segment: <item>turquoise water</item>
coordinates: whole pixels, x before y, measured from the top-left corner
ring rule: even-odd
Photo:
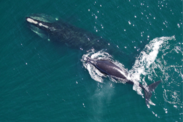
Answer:
[[[9,1],[0,1],[0,11],[1,17],[0,21],[1,27],[0,53],[1,57],[0,64],[1,73],[0,88],[1,99],[0,104],[0,121],[5,122],[17,122],[22,121],[39,122],[43,121],[45,122],[62,121],[67,122],[71,121],[96,122],[126,121],[131,122],[138,121],[145,122],[150,121],[165,122],[181,122],[183,118],[182,83],[183,72],[182,67],[183,44],[182,39],[182,0],[158,0],[148,1],[138,0],[118,1],[120,0],[108,1],[104,0],[98,1],[79,1],[74,0],[70,1],[66,0],[58,1],[41,0],[36,2],[19,0]],[[25,17],[35,13],[41,13],[60,18],[80,28],[82,28],[104,38],[107,41],[119,47],[119,49],[134,58],[133,63],[125,63],[130,59],[127,57],[114,56],[117,62],[123,64],[128,71],[141,71],[143,68],[143,73],[133,76],[140,76],[139,81],[143,84],[150,84],[161,79],[162,81],[153,94],[151,100],[156,105],[150,105],[150,109],[146,106],[144,98],[139,93],[132,85],[116,83],[107,78],[103,78],[103,83],[93,79],[92,74],[87,73],[92,69],[86,69],[81,60],[83,55],[88,53],[70,48],[65,45],[57,45],[41,38],[29,30],[25,21]],[[136,67],[138,62],[142,62],[147,61],[144,65]],[[142,60],[142,55],[144,51],[147,56],[146,60]],[[158,50],[152,47],[159,44]]]

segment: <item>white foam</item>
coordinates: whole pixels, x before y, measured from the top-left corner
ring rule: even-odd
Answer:
[[[150,41],[150,43],[145,46],[144,50],[140,52],[139,56],[137,57],[134,65],[130,71],[129,69],[129,77],[130,77],[132,81],[136,82],[137,86],[135,84],[133,88],[133,89],[139,93],[137,94],[142,94],[140,89],[137,88],[139,82],[142,82],[142,84],[147,85],[145,81],[146,80],[141,80],[141,75],[142,75],[146,76],[145,75],[149,74],[150,70],[151,70],[150,67],[155,60],[163,43],[169,40],[175,39],[175,37],[174,36],[170,37],[164,37],[156,38]]]
[[[134,82],[133,90],[137,91],[137,93],[143,97],[143,95],[141,87],[139,87],[139,83],[143,84],[146,89],[147,84],[145,81],[145,77],[142,77],[142,75],[145,76],[150,74],[154,69],[151,68],[152,65],[155,61],[160,50],[164,45],[166,49],[167,43],[168,45],[168,40],[175,40],[175,38],[174,36],[170,37],[164,37],[156,38],[150,41],[150,43],[146,45],[144,49],[140,53],[138,57],[136,58],[135,63],[131,70],[128,71],[128,70],[124,68],[124,65],[119,62],[112,59],[112,58],[113,57],[103,50],[96,52],[94,50],[90,50],[87,54],[83,55],[82,59],[85,59],[85,57],[90,57],[93,59],[107,59],[111,60],[114,64],[121,68],[123,71],[122,73],[126,76],[128,80],[130,80]],[[93,66],[84,62],[83,63],[84,67],[87,69],[92,79],[101,83],[103,82],[103,77],[106,75],[104,75],[100,72]],[[115,80],[116,79],[110,78],[110,79],[114,82],[120,83]],[[156,105],[152,102],[149,104],[154,105]],[[151,77],[148,78],[151,79]],[[119,82],[122,83],[124,82]]]

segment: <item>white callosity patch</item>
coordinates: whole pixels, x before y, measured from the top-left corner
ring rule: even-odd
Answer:
[[[38,22],[30,18],[27,18],[27,22],[35,24],[38,24]]]
[[[39,26],[45,27],[46,28],[50,28],[48,26],[41,23],[39,23]]]
[[[41,26],[46,28],[50,28],[48,26],[43,24],[40,22],[40,23],[35,20],[31,18],[27,18],[27,22]]]

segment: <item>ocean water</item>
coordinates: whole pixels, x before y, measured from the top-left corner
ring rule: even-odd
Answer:
[[[0,12],[1,16],[0,23],[1,27],[0,31],[1,37],[0,44],[1,48],[0,55],[1,57],[0,62],[1,76],[0,85],[0,122],[17,122],[21,121],[26,122],[67,122],[71,121],[86,122],[109,122],[113,121],[120,122],[145,122],[149,121],[155,122],[183,122],[183,67],[182,69],[183,55],[182,41],[183,21],[182,0],[147,0],[130,0],[122,1],[118,0],[108,1],[104,0],[98,1],[92,1],[88,0],[82,1],[74,0],[70,1],[66,0],[59,1],[59,0],[52,1],[48,0],[31,1],[17,0],[12,1],[8,0],[0,2]],[[103,51],[96,52],[91,50],[87,52],[79,50],[73,49],[65,45],[56,45],[50,41],[41,38],[29,29],[25,20],[28,15],[37,14],[46,14],[63,20],[77,27],[82,28],[103,38],[110,43],[116,45],[117,49],[121,50],[128,56],[118,56],[107,54]],[[153,93],[150,106],[146,105],[143,95],[143,91],[134,86],[128,84],[118,83],[111,79],[103,76],[90,66],[86,66],[82,61],[82,57],[88,55],[95,58],[102,57],[111,59],[119,66],[125,68],[128,73],[130,78],[144,85],[148,85],[158,80],[162,81]]]

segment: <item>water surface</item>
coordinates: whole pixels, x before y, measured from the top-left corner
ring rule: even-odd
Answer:
[[[119,1],[121,0],[108,1],[104,0],[100,1],[83,1],[73,0],[51,1],[47,0],[31,1],[16,0],[12,1],[0,1],[0,11],[1,17],[0,22],[1,26],[0,55],[1,55],[0,66],[1,71],[0,90],[1,97],[0,106],[0,121],[4,122],[9,121],[15,122],[24,121],[46,122],[61,121],[79,121],[88,122],[99,121],[97,122],[126,121],[130,122],[139,121],[144,122],[151,121],[164,122],[162,121],[170,122],[174,121],[181,122],[183,113],[182,90],[182,57],[183,53],[182,44],[182,1],[178,0],[174,1],[170,0],[155,0],[151,1],[137,0]],[[56,45],[41,38],[29,30],[25,21],[25,17],[35,13],[41,13],[60,18],[68,22],[73,25],[91,32],[105,39],[110,43],[115,45],[126,54],[134,58],[133,62],[127,63],[129,59],[123,56],[116,56],[114,60],[123,65],[129,71],[139,71],[133,78],[137,78],[141,84],[150,84],[160,79],[163,81],[157,88],[153,94],[151,99],[155,106],[151,105],[150,108],[147,107],[143,98],[133,86],[126,84],[118,84],[107,78],[103,78],[103,83],[93,80],[88,72],[83,65],[81,60],[83,55],[88,53],[67,47],[66,45]],[[158,43],[158,49],[153,47],[153,40]],[[140,65],[137,67],[139,61],[145,61]],[[150,55],[152,51],[154,55]]]

